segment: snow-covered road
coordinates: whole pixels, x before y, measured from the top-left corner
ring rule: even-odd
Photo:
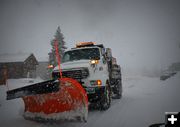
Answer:
[[[23,103],[21,99],[12,100],[8,101],[5,100],[5,92],[6,88],[4,86],[0,86],[0,126],[3,127],[15,127],[13,126],[22,127],[63,127],[121,127],[147,127],[152,124],[157,123],[163,123],[165,118],[165,112],[180,111],[180,104],[179,100],[180,94],[179,89],[180,91],[180,74],[178,73],[173,77],[169,79],[164,81],[160,81],[159,78],[155,78],[139,76],[129,76],[123,77],[123,86],[124,90],[122,99],[118,100],[113,100],[110,109],[106,110],[108,111],[90,110],[87,123],[73,122],[67,122],[45,123],[39,123],[31,121],[24,120],[22,116],[23,110]]]

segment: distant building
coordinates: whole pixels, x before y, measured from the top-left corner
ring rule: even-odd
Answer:
[[[8,79],[13,78],[17,79],[18,78],[25,78],[27,77],[32,78],[36,77],[36,65],[38,65],[38,61],[37,60],[33,54],[26,54],[21,53],[17,54],[4,54],[0,55],[0,84],[3,84],[6,78]]]

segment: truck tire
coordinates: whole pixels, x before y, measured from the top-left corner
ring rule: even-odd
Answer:
[[[114,91],[115,97],[114,95],[113,99],[121,99],[122,95],[122,85],[121,80],[118,80],[118,82],[115,86]]]
[[[109,86],[106,86],[104,94],[100,102],[100,110],[106,110],[110,107],[111,103],[111,91]]]

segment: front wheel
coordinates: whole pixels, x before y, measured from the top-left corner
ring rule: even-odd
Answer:
[[[100,109],[102,110],[106,110],[110,107],[111,103],[111,93],[110,88],[111,87],[107,86],[106,85],[104,94],[100,102]]]

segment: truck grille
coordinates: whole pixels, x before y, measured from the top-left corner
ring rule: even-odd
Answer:
[[[89,73],[88,68],[81,68],[79,69],[65,70],[62,71],[62,76],[65,77],[76,79],[83,79],[88,77],[89,75]],[[52,75],[53,77],[54,78],[59,78],[60,76],[59,75],[59,71],[55,71],[55,73],[54,71]]]

